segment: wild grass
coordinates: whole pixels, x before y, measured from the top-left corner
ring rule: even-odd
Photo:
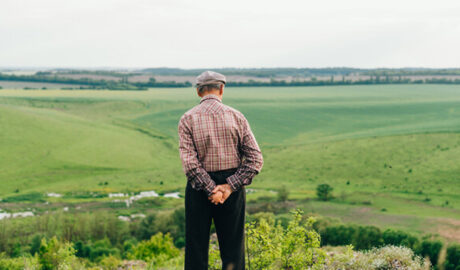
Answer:
[[[276,196],[275,190],[284,184],[290,192],[289,199],[294,199],[307,210],[351,221],[433,232],[439,231],[429,225],[435,219],[460,220],[460,85],[378,85],[364,86],[265,88],[225,88],[224,102],[244,113],[263,151],[265,162],[262,172],[254,180],[251,186],[257,192],[247,195],[249,199],[264,196]],[[0,197],[10,199],[36,193],[97,192],[102,193],[153,190],[159,192],[184,191],[185,181],[177,149],[177,122],[181,115],[199,102],[194,89],[155,89],[140,92],[118,91],[0,90]],[[330,202],[314,202],[316,185],[323,183],[333,186],[335,198]],[[49,201],[78,203],[92,199],[70,198],[44,198]]]

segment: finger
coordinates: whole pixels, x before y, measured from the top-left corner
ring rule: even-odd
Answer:
[[[222,186],[220,185],[218,185],[213,189],[213,193],[215,193],[219,191],[222,191]]]

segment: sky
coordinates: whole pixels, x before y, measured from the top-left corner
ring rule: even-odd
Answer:
[[[64,67],[87,68],[113,67],[118,68],[169,67],[187,68],[258,67],[348,67],[368,68],[427,67],[435,68],[460,67],[460,0],[416,0],[388,0],[384,1],[368,0],[230,0],[4,0],[0,1],[0,67]]]

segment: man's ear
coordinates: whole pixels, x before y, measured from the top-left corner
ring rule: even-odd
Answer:
[[[219,92],[219,93],[222,97],[224,90],[224,84],[221,84]]]
[[[196,88],[197,94],[199,97],[202,97],[202,93],[200,93],[199,88]]]

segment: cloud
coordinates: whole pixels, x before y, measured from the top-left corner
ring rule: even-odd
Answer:
[[[70,0],[66,1],[50,0],[5,0],[0,11],[0,66],[116,67],[156,67],[160,66],[179,67],[271,67],[284,66],[307,67],[342,66],[365,67],[399,67],[403,66],[456,67],[460,58],[460,2],[455,0],[434,2],[430,1],[371,1],[357,0],[297,1],[289,0],[281,1],[237,0],[229,1],[119,0]]]

